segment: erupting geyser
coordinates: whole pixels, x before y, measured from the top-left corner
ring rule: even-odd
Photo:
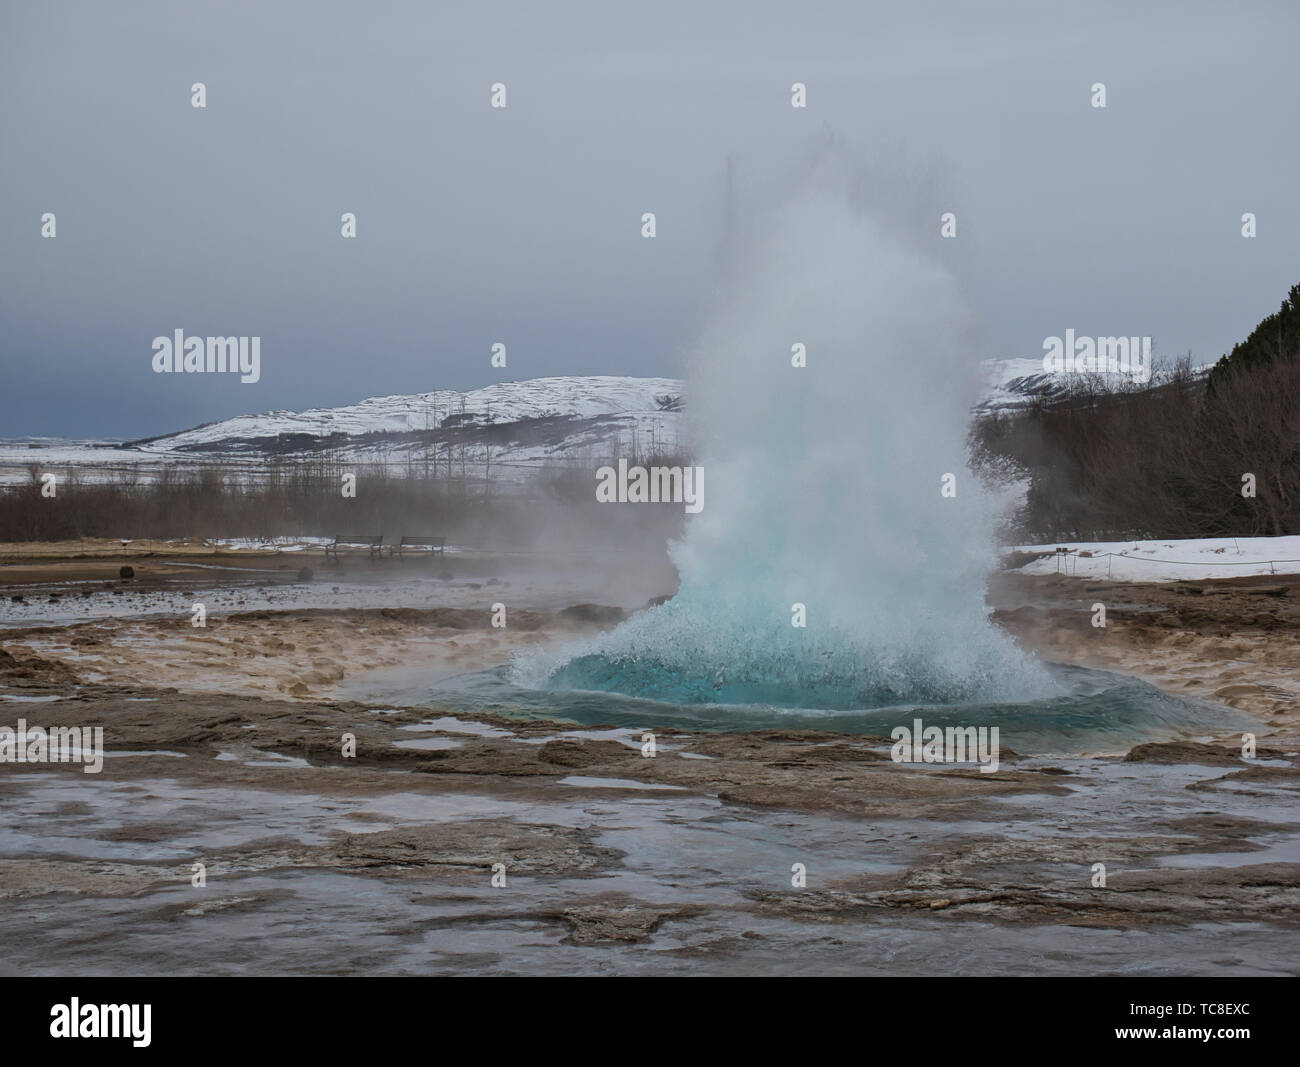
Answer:
[[[939,213],[905,178],[864,172],[834,148],[824,153],[793,195],[734,236],[716,308],[691,354],[687,400],[696,462],[708,472],[709,500],[671,551],[682,581],[676,597],[615,629],[548,671],[550,687],[606,690],[679,703],[756,703],[820,709],[1027,699],[1055,691],[1046,671],[989,621],[984,597],[1000,504],[966,469],[966,437],[977,384],[965,305],[955,279],[938,256]],[[956,495],[942,494],[946,474]]]

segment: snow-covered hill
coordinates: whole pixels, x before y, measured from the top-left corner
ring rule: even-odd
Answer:
[[[602,431],[597,437],[640,431],[645,438],[662,428],[671,442],[684,401],[686,384],[679,379],[608,376],[569,376],[498,383],[463,393],[449,390],[371,398],[342,407],[245,415],[153,438],[129,442],[124,446],[148,452],[206,452],[293,451],[334,435],[361,438],[374,435],[418,434],[430,431],[525,425],[543,420],[601,421]],[[1037,395],[1051,395],[1061,387],[1060,378],[1043,372],[1040,360],[987,360],[983,365],[987,391],[975,411],[984,411],[1021,406]]]
[[[541,419],[566,418],[578,420],[606,418],[625,419],[628,429],[643,419],[662,422],[665,416],[675,419],[683,391],[682,383],[676,379],[605,376],[573,376],[498,383],[466,392],[448,390],[370,398],[349,406],[301,411],[278,411],[242,416],[151,439],[126,444],[147,451],[218,451],[238,449],[240,442],[261,441],[283,437],[325,438],[338,434],[356,437],[377,434],[402,434],[447,429],[507,425]]]
[[[1003,360],[987,360],[982,363],[985,393],[974,409],[976,414],[985,414],[1024,407],[1037,398],[1057,396],[1066,388],[1067,380],[1062,375],[1044,372],[1041,359],[1007,359]]]
[[[329,453],[352,463],[406,467],[445,466],[452,473],[474,478],[519,479],[536,471],[618,456],[662,455],[677,451],[681,441],[682,383],[674,379],[607,376],[558,377],[499,383],[465,392],[447,390],[372,398],[339,408],[271,412],[238,417],[163,436],[125,443],[124,447],[150,457],[220,458],[224,463]]]
[[[538,470],[583,464],[616,456],[678,455],[687,450],[685,383],[678,379],[619,376],[570,376],[503,382],[464,392],[446,390],[371,398],[341,407],[244,415],[110,448],[85,442],[0,442],[0,479],[11,482],[28,478],[32,463],[51,470],[65,464],[92,478],[115,479],[134,474],[147,477],[161,465],[187,461],[217,461],[230,470],[255,474],[268,457],[296,458],[329,453],[350,463],[380,463],[396,468],[437,463],[470,477],[527,478]],[[986,388],[974,414],[1018,408],[1038,397],[1056,395],[1066,384],[1059,375],[1044,374],[1039,359],[986,360],[982,366]]]

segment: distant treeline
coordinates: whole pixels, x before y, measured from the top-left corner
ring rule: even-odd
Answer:
[[[971,433],[976,467],[993,476],[1028,478],[1030,490],[1009,534],[1013,539],[1037,543],[1067,540],[1300,534],[1300,285],[1296,285],[1278,313],[1267,318],[1204,376],[1192,373],[1188,359],[1159,372],[1148,386],[1095,375],[1079,377],[1064,396],[978,420]]]
[[[586,543],[651,539],[661,542],[681,530],[683,505],[607,505],[596,501],[594,471],[558,471],[525,487],[488,487],[482,480],[431,476],[416,469],[401,473],[383,465],[369,466],[329,459],[273,464],[257,479],[218,464],[165,467],[147,481],[80,481],[75,469],[31,467],[28,481],[0,490],[0,542],[51,541],[90,538],[129,539],[252,538],[382,534],[390,544],[402,536],[443,535],[449,542],[507,550],[559,545],[574,548]],[[355,497],[343,496],[343,474],[356,474]],[[45,473],[56,474],[54,496],[43,495]]]

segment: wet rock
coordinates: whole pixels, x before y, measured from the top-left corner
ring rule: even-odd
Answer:
[[[563,919],[570,925],[571,931],[564,941],[570,944],[631,943],[648,941],[664,921],[692,913],[699,909],[664,907],[635,903],[621,904],[603,904],[565,909]]]
[[[1183,741],[1169,742],[1156,742],[1140,744],[1131,749],[1124,758],[1124,762],[1139,762],[1165,764],[1197,764],[1213,766],[1239,766],[1242,761],[1234,751],[1215,745]]]
[[[1179,833],[1193,834],[1204,839],[1196,847],[1200,850],[1212,850],[1214,839],[1223,839],[1230,843],[1233,848],[1239,851],[1252,835],[1261,836],[1277,830],[1277,825],[1264,820],[1242,817],[1219,812],[1166,819],[1164,824]]]
[[[78,681],[76,673],[61,661],[49,659],[30,654],[29,650],[19,649],[19,653],[28,652],[26,656],[16,656],[0,648],[0,676],[52,683],[72,684]]]
[[[512,874],[568,874],[593,871],[612,862],[621,854],[614,850],[592,846],[589,832],[571,827],[517,823],[505,819],[481,820],[414,826],[346,836],[334,844],[306,857],[303,865],[348,868],[389,868],[396,872],[412,868],[445,867],[470,869],[487,884],[494,864],[505,864],[507,880]]]
[[[630,757],[642,758],[637,751],[616,741],[568,739],[560,739],[543,744],[538,753],[538,758],[544,762],[571,768],[582,768],[625,761]]]
[[[557,765],[540,763],[534,746],[526,746],[531,751],[524,751],[524,746],[516,744],[484,743],[465,748],[431,751],[423,754],[428,758],[411,769],[417,773],[521,776],[556,775],[564,773]]]
[[[1273,784],[1300,789],[1300,769],[1293,767],[1263,766],[1251,766],[1208,783],[1196,783],[1197,788],[1210,786],[1227,781],[1240,781]]]
[[[812,762],[876,762],[890,760],[890,755],[870,748],[861,748],[846,744],[833,744],[809,747],[803,755]]]
[[[560,617],[579,622],[603,625],[610,625],[623,621],[627,616],[627,612],[618,607],[585,603],[567,607],[559,612]]]

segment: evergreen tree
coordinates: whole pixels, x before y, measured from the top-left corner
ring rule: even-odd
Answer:
[[[1295,360],[1300,353],[1300,283],[1291,288],[1279,311],[1263,319],[1245,340],[1235,345],[1231,352],[1220,359],[1210,371],[1208,386],[1211,392],[1229,375],[1239,370],[1255,369],[1282,360]]]

